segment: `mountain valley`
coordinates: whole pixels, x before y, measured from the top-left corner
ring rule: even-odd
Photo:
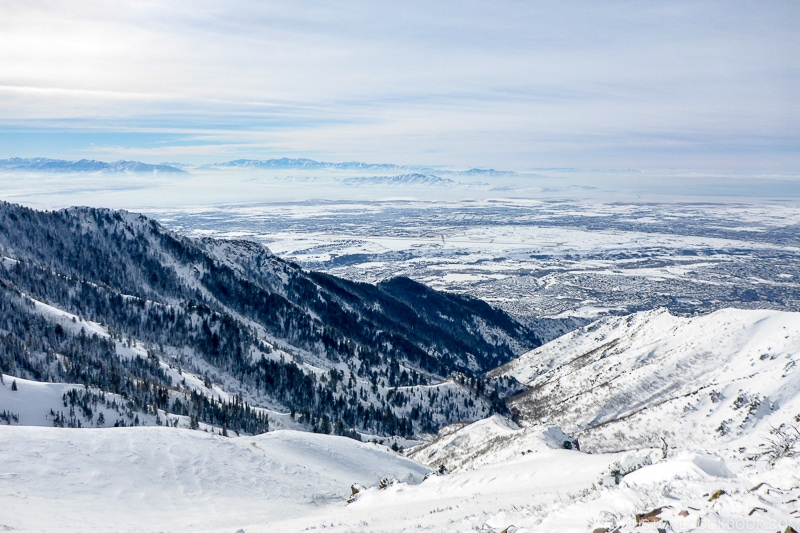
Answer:
[[[710,313],[680,313],[663,307],[626,314],[542,316],[507,313],[470,296],[437,291],[404,276],[366,283],[307,269],[239,236],[183,236],[142,215],[93,207],[42,211],[4,203],[0,210],[0,370],[0,506],[0,528],[7,530],[118,531],[483,531],[515,533],[538,531],[788,531],[800,522],[800,312],[789,310],[720,308]]]

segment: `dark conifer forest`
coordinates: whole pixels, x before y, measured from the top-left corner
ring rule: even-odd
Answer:
[[[483,373],[540,344],[535,332],[480,300],[433,290],[408,278],[392,278],[373,286],[305,270],[253,242],[185,238],[141,215],[104,209],[72,208],[56,211],[40,211],[0,202],[0,370],[7,375],[39,381],[74,383],[84,387],[64,397],[64,411],[50,413],[54,425],[79,426],[101,403],[119,413],[118,420],[104,420],[105,425],[136,425],[141,412],[169,424],[166,413],[187,417],[191,428],[203,423],[227,430],[255,434],[270,429],[266,409],[290,414],[294,421],[314,431],[346,435],[367,434],[408,436],[436,430],[444,424],[506,410],[501,397],[513,384],[486,381]]]

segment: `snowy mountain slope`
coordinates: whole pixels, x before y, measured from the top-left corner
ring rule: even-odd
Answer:
[[[81,385],[61,383],[45,383],[4,375],[0,388],[0,414],[3,423],[25,426],[53,427],[54,423],[63,418],[67,421],[66,426],[72,420],[75,427],[79,420],[81,427],[101,427],[114,426],[115,419],[124,418],[125,401],[118,395],[110,394],[105,397],[110,404],[87,402],[88,411],[70,403],[66,397],[70,394],[82,395],[90,391]],[[155,417],[148,416],[143,413],[137,412],[142,424],[148,423],[155,425]],[[101,391],[94,389],[89,392],[100,395]],[[101,412],[103,416],[101,422],[97,422],[95,416],[99,419]],[[119,408],[111,408],[111,401]],[[133,414],[129,422],[133,426]],[[7,420],[10,416],[14,420]]]
[[[738,531],[784,531],[788,525],[800,526],[800,440],[794,445],[794,452],[773,461],[767,457],[754,458],[728,454],[718,441],[709,440],[704,448],[670,450],[666,459],[660,449],[647,448],[615,453],[591,453],[562,449],[569,438],[556,427],[536,425],[521,426],[497,416],[470,424],[459,424],[442,429],[437,439],[411,449],[407,455],[437,470],[443,465],[449,474],[430,479],[418,486],[403,488],[391,496],[372,490],[358,501],[375,519],[375,531],[425,530],[464,530],[532,532],[537,531],[592,531],[599,527],[622,532],[645,531],[700,531],[711,529]],[[652,522],[641,522],[636,516],[659,510]],[[404,501],[416,512],[399,513]],[[680,425],[680,420],[662,420],[664,424]],[[345,521],[337,531],[348,531]]]
[[[221,433],[226,427],[236,432],[251,433],[284,428],[297,429],[305,427],[302,420],[278,404],[278,411],[242,404],[241,394],[249,391],[233,376],[224,374],[193,352],[162,345],[158,350],[149,343],[130,338],[111,337],[106,327],[40,302],[24,295],[7,294],[1,307],[22,303],[33,314],[10,313],[12,320],[23,320],[27,329],[45,330],[44,344],[34,344],[30,339],[20,347],[13,336],[0,338],[0,358],[6,370],[26,371],[41,379],[72,379],[94,384],[92,388],[72,383],[43,383],[22,379],[6,373],[6,389],[14,382],[19,382],[20,392],[9,394],[0,387],[0,407],[4,422],[25,425],[51,425],[65,427],[101,427],[135,425],[170,425],[177,427],[209,428]],[[490,405],[456,379],[448,379],[436,384],[395,387],[361,385],[358,390],[362,402],[377,402],[382,397],[391,404],[395,415],[412,421],[427,415],[435,425],[446,423],[452,415],[477,419],[490,413]],[[343,379],[335,366],[333,374],[303,362],[303,367],[319,376],[322,381]],[[21,347],[34,350],[22,362],[10,356]],[[47,353],[35,348],[61,345],[59,352]],[[242,409],[246,419],[255,417],[254,424],[241,424]],[[274,349],[269,357],[286,357],[286,353]],[[263,396],[259,399],[274,408],[275,401]],[[31,318],[40,318],[39,324],[31,324]],[[149,367],[149,372],[142,373],[141,366]],[[55,344],[47,344],[47,337],[51,337]],[[362,438],[376,437],[362,432]]]
[[[384,448],[344,438],[283,430],[253,437],[225,438],[202,432],[161,428],[65,429],[22,427],[0,427],[0,530],[85,531],[235,531],[244,524],[258,523],[267,531],[270,523],[316,512],[320,505],[332,503],[343,506],[353,483],[371,487],[385,477],[416,483],[422,479],[427,469]]]
[[[548,343],[491,372],[493,376],[511,376],[526,386],[528,390],[511,399],[510,405],[527,424],[553,424],[579,439],[583,450],[606,451],[663,446],[663,438],[671,448],[686,448],[725,445],[729,450],[745,447],[750,454],[772,427],[798,423],[800,413],[800,313],[726,309],[707,315],[690,318],[676,317],[661,309],[621,317],[606,318]]]
[[[433,476],[416,486],[395,485],[384,491],[369,489],[344,512],[328,516],[326,520],[334,531],[477,531],[500,532],[512,526],[531,528],[507,531],[584,531],[587,524],[584,516],[574,516],[565,522],[554,521],[559,529],[539,528],[543,519],[564,513],[564,509],[581,497],[608,466],[609,456],[595,456],[564,450],[547,450],[539,453],[529,454],[478,468],[441,476]]]
[[[797,458],[784,458],[773,468],[767,468],[763,461],[725,460],[712,453],[683,452],[665,460],[658,458],[647,464],[655,450],[631,453],[591,454],[551,447],[552,441],[525,429],[501,428],[502,422],[495,420],[493,431],[484,420],[458,430],[465,439],[456,447],[484,447],[508,429],[519,434],[520,441],[539,442],[533,449],[507,455],[508,446],[483,454],[485,462],[454,470],[451,474],[430,477],[418,485],[394,484],[383,490],[371,488],[358,494],[355,502],[344,508],[330,507],[324,512],[273,524],[283,531],[306,531],[318,529],[340,532],[471,531],[530,533],[594,531],[599,528],[620,532],[695,531],[713,530],[773,532],[800,524],[800,505],[796,499],[800,491],[800,463]],[[245,528],[248,532],[269,530],[254,524]],[[656,515],[650,522],[641,517],[649,513]]]
[[[169,401],[160,407],[144,405],[138,398],[131,398],[97,388],[73,383],[54,383],[33,381],[5,374],[0,385],[0,423],[8,425],[73,428],[101,428],[139,426],[162,426],[202,430],[220,434],[228,433],[224,424],[213,425],[196,420],[193,416],[169,411]],[[189,403],[190,395],[187,390],[203,396],[207,401],[226,402],[235,398],[217,386],[214,390],[204,390],[202,380],[185,372],[184,377],[196,383],[187,383],[182,390],[176,388],[162,391],[172,403],[177,400]],[[263,409],[251,408],[265,418],[261,430],[303,427],[278,413]],[[239,434],[232,430],[231,434]]]
[[[497,416],[470,424],[444,427],[437,438],[410,450],[409,456],[449,475],[432,478],[415,487],[398,487],[392,495],[371,489],[359,498],[351,517],[341,513],[324,521],[332,531],[470,530],[531,532],[536,531],[700,531],[710,529],[737,531],[783,531],[800,526],[800,434],[796,429],[800,415],[796,361],[800,354],[800,318],[797,313],[728,309],[704,316],[680,318],[661,310],[602,320],[545,345],[492,372],[493,377],[514,377],[529,388],[510,402],[521,418],[521,426]],[[588,453],[557,448],[575,445],[574,436]]]
[[[656,457],[658,449],[632,453],[590,454],[552,447],[557,443],[531,428],[520,428],[496,418],[460,427],[461,441],[453,447],[483,449],[483,463],[466,464],[446,475],[433,475],[420,482],[428,470],[381,447],[325,435],[279,431],[253,437],[225,438],[202,432],[159,428],[67,429],[0,426],[0,529],[19,531],[200,531],[293,532],[321,530],[339,532],[469,531],[530,533],[591,531],[603,527],[621,532],[692,531],[716,530],[773,532],[800,525],[800,459],[783,457],[770,469],[764,462],[726,459],[704,452],[681,452],[665,460]],[[509,454],[511,447],[493,448],[490,443],[499,435],[533,447]],[[659,510],[657,521],[638,523],[636,516]],[[354,482],[363,486],[351,503],[345,503]],[[384,478],[390,480],[383,489],[376,486]]]
[[[81,330],[88,336],[97,335],[103,338],[107,338],[110,336],[106,328],[96,322],[85,320],[79,316],[65,311],[37,300],[26,295],[22,294],[22,299],[32,307],[33,313],[41,316],[50,322],[75,335],[80,334]]]
[[[551,449],[565,449],[565,442],[572,448],[575,441],[555,426],[545,427],[524,428],[501,416],[496,415],[473,423],[453,424],[442,429],[434,440],[416,446],[408,451],[408,456],[427,465],[435,470],[450,472],[473,469],[489,464],[501,463],[535,451],[539,452]]]
[[[215,259],[235,270],[242,275],[252,274],[265,270],[266,265],[274,256],[266,247],[257,243],[245,240],[224,239],[202,238],[199,242]],[[281,281],[285,282],[286,277],[282,277]]]
[[[200,422],[251,432],[238,424],[248,418],[249,405],[281,411],[309,429],[340,434],[354,430],[369,434],[409,436],[434,431],[446,423],[482,418],[503,406],[476,380],[481,373],[540,343],[531,329],[478,300],[437,292],[408,279],[393,279],[374,286],[303,270],[255,243],[206,239],[195,241],[170,232],[141,214],[77,207],[48,213],[0,202],[0,328],[11,336],[0,336],[0,371],[27,379],[81,383],[139,399],[141,408],[197,417]],[[242,411],[233,417],[223,411],[231,409]],[[449,379],[463,373],[470,379]],[[212,399],[225,405],[207,405]]]

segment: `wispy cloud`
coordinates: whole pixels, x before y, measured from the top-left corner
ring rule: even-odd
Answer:
[[[664,167],[685,159],[692,164],[800,169],[800,19],[800,8],[793,2],[576,2],[324,2],[179,0],[171,2],[91,0],[67,3],[34,0],[0,4],[0,130],[7,135],[25,129],[25,143],[5,146],[32,155],[70,156],[76,150],[169,156],[211,160],[229,155],[322,155],[416,163],[513,167],[581,165]],[[65,153],[47,154],[47,133],[74,136]],[[123,134],[124,144],[117,136],[104,143],[99,132]]]

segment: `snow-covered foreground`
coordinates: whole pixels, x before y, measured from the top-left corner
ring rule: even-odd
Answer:
[[[267,531],[273,523],[311,514],[328,505],[343,506],[353,483],[376,485],[384,476],[413,483],[421,481],[428,469],[376,445],[364,444],[346,438],[292,431],[278,431],[252,437],[226,438],[199,431],[149,427],[97,429],[75,429],[1,426],[0,435],[0,530],[47,531],[234,531],[246,525],[257,525]]]
[[[548,344],[495,371],[496,376],[512,376],[530,388],[511,403],[520,410],[521,426],[500,416],[445,428],[436,439],[410,450],[406,459],[382,447],[333,436],[282,430],[254,437],[225,438],[211,433],[162,427],[83,429],[0,426],[0,530],[21,531],[330,531],[346,532],[457,531],[528,532],[555,531],[784,531],[800,530],[800,313],[726,310],[704,316],[681,319],[661,310],[602,320]],[[1,407],[17,409],[22,424],[36,423],[30,415],[60,401],[61,387],[22,381],[12,393],[7,375],[0,394]],[[365,486],[348,502],[353,482]],[[30,413],[22,407],[24,397],[37,406]]]
[[[378,447],[336,437],[288,431],[230,439],[202,432],[164,428],[68,429],[0,426],[0,529],[11,531],[266,531],[518,531],[589,531],[603,527],[625,531],[654,531],[658,528],[679,531],[727,530],[740,531],[783,531],[787,525],[800,526],[797,499],[800,494],[800,461],[782,458],[773,469],[762,463],[727,461],[710,454],[683,452],[662,462],[651,449],[635,453],[593,454],[554,448],[554,432],[534,428],[522,429],[494,417],[462,428],[433,447],[446,455],[451,448],[474,447],[482,456],[479,461],[465,461],[451,474],[431,476],[419,483],[427,469]],[[661,508],[660,521],[636,525],[636,515]],[[374,485],[361,491],[352,504],[345,501],[353,482]],[[400,480],[383,489],[375,486],[383,476]],[[508,439],[499,447],[497,436]]]
[[[512,525],[507,531],[556,531],[561,532],[588,531],[606,527],[608,531],[693,531],[716,530],[745,531],[784,531],[787,525],[800,526],[800,461],[797,456],[780,458],[771,466],[767,460],[750,460],[728,457],[711,442],[708,450],[689,447],[673,450],[664,459],[662,450],[645,448],[624,452],[590,454],[573,450],[558,449],[569,439],[559,428],[538,425],[522,428],[498,416],[442,433],[439,439],[414,450],[411,456],[432,466],[445,465],[453,472],[407,490],[423,500],[426,492],[434,501],[437,495],[448,494],[454,503],[439,509],[439,518],[418,518],[418,523],[433,531],[502,531]],[[637,522],[637,516],[658,510],[653,522]],[[444,489],[437,491],[430,488],[438,485]],[[680,424],[679,419],[668,423]]]

